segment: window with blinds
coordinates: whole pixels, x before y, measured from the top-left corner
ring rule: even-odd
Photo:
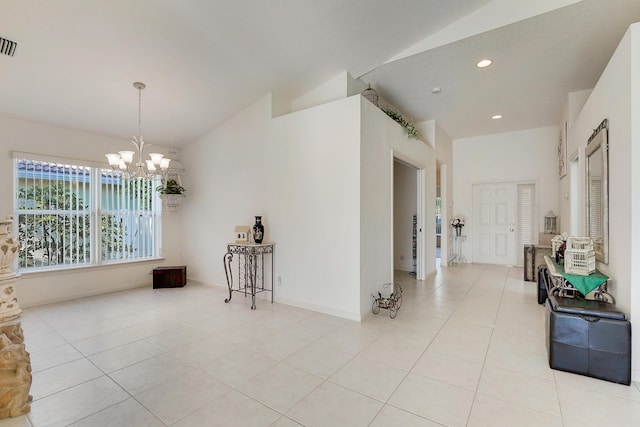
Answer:
[[[517,185],[517,201],[519,240],[519,260],[518,265],[522,265],[524,261],[524,245],[534,244],[536,241],[536,236],[538,232],[538,224],[536,212],[536,192],[534,183],[523,183]]]
[[[110,170],[88,166],[28,159],[14,159],[15,181],[15,215],[20,243],[19,266],[21,270],[64,268],[157,257],[161,222],[159,198],[154,191],[156,183],[148,180],[126,180],[118,173]]]

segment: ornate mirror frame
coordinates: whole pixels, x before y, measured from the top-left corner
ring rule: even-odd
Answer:
[[[593,239],[596,260],[608,265],[609,257],[609,206],[608,183],[609,179],[608,172],[608,122],[606,118],[590,136],[585,152],[586,156],[586,204],[587,208],[586,217],[586,227],[587,235]]]

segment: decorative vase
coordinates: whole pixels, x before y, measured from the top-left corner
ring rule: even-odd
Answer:
[[[461,232],[462,228],[461,226],[456,226],[458,227],[455,227],[456,232],[456,236],[461,236]]]
[[[253,230],[254,242],[258,244],[261,244],[263,240],[264,234],[264,225],[263,227],[261,216],[255,216],[255,223],[253,226]]]

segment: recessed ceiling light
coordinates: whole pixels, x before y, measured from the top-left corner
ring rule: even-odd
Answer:
[[[495,120],[503,118],[503,116],[499,114],[495,114],[497,115],[493,115],[492,118],[493,119]]]
[[[483,68],[487,67],[492,64],[493,61],[489,59],[484,59],[480,61],[475,65],[479,68]]]
[[[439,94],[441,92],[441,88],[439,87],[434,87],[431,92],[434,94]]]

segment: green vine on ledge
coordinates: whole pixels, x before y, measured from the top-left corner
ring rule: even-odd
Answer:
[[[405,119],[401,114],[394,110],[388,107],[382,109],[388,116],[401,125],[408,137],[409,138],[418,140],[422,138],[421,131],[411,122]]]

